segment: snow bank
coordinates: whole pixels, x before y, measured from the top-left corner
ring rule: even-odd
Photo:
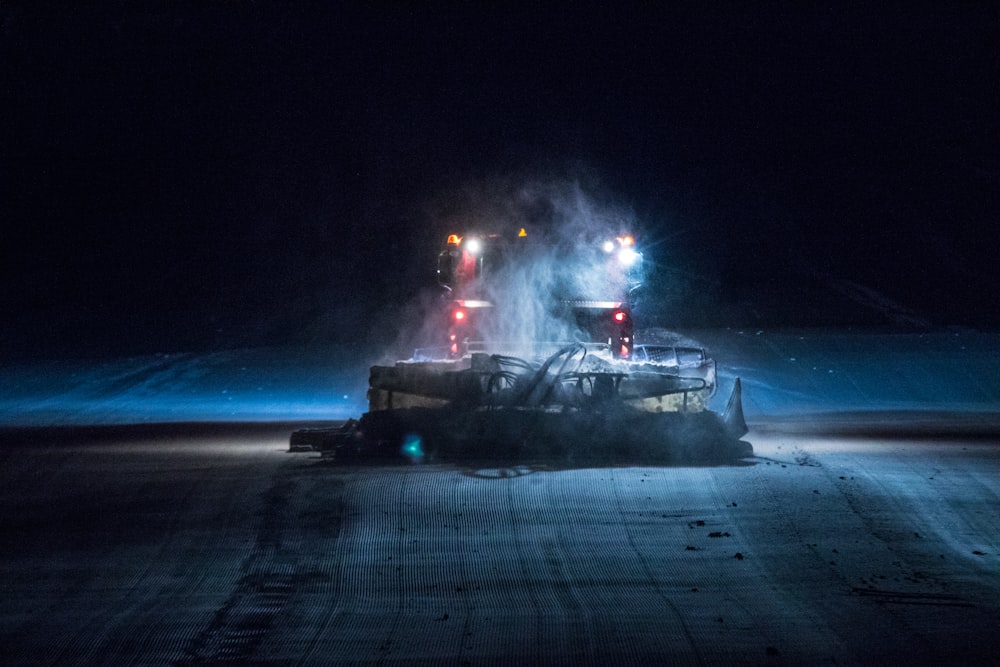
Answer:
[[[368,367],[373,363],[341,348],[258,348],[199,354],[164,354],[100,361],[50,362],[15,365],[0,369],[0,426],[30,426],[209,421],[295,421],[340,420],[361,415],[367,408]],[[719,364],[720,387],[711,407],[720,412],[737,376],[742,378],[745,414],[749,422],[806,415],[930,413],[1000,414],[1000,334],[972,332],[908,333],[903,334],[831,330],[775,331],[708,330],[684,333],[706,346]]]
[[[29,426],[209,421],[301,421],[343,419],[360,414],[366,408],[367,364],[341,349],[260,348],[201,354],[162,354],[103,361],[66,361],[23,364],[0,370],[0,426]]]
[[[897,333],[855,331],[804,330],[800,331],[704,331],[695,335],[718,361],[721,379],[717,401],[728,395],[727,378],[742,377],[744,408],[748,421],[777,417],[872,413],[963,413],[1000,414],[1000,334],[975,332]]]

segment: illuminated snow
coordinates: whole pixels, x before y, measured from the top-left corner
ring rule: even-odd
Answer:
[[[289,348],[260,348],[200,354],[164,354],[122,359],[45,362],[12,366],[0,370],[0,426],[107,424],[188,421],[289,421],[342,420],[365,413],[369,362],[351,355],[348,351]],[[744,409],[748,422],[765,417],[868,412],[955,412],[996,415],[1000,410],[1000,335],[974,332],[883,334],[844,331],[750,332],[715,330],[691,334],[719,363],[720,386],[710,408],[722,411],[735,377],[742,377]]]

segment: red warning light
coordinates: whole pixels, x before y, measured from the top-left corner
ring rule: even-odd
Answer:
[[[454,311],[453,316],[456,321],[464,321],[466,317],[465,311],[460,309]]]
[[[613,316],[615,321],[618,322],[624,322],[626,318],[626,314],[622,311],[616,311]]]

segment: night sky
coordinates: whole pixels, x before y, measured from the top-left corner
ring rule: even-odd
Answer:
[[[536,183],[579,184],[594,200],[632,211],[652,271],[649,322],[660,326],[779,326],[1000,327],[1000,251],[1000,4],[987,2],[902,4],[895,9],[738,3],[620,4],[584,9],[565,3],[524,3],[481,10],[468,4],[218,2],[214,3],[107,2],[69,8],[17,0],[0,3],[2,289],[2,359],[101,356],[279,344],[385,343],[396,338],[400,313],[432,284],[437,245],[479,196],[504,196]]]

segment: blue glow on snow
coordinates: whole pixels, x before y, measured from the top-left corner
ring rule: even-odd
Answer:
[[[367,384],[371,362],[346,349],[257,348],[206,353],[176,353],[107,360],[45,361],[0,366],[0,427],[105,425],[175,422],[273,422],[334,421],[360,417],[367,409]],[[953,411],[1000,414],[1000,334],[971,332],[884,334],[831,330],[744,333],[721,330],[704,333],[707,345],[719,364],[720,385],[711,408],[723,411],[734,377],[742,377],[744,413],[749,420],[762,416],[878,411]],[[409,442],[417,456],[423,456],[424,443],[416,439]]]
[[[343,362],[344,354],[282,349],[252,349],[203,354],[165,354],[114,360],[35,362],[0,369],[0,426],[98,425],[173,422],[261,422],[342,420],[359,416],[366,411],[367,365],[357,362]]]

